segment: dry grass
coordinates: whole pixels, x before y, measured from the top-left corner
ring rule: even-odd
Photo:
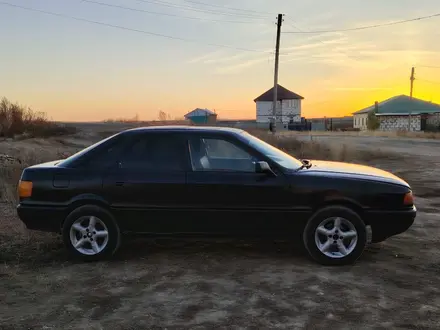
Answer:
[[[368,163],[373,160],[382,159],[396,159],[401,158],[396,154],[392,154],[378,150],[359,150],[347,144],[342,143],[337,145],[331,144],[327,144],[313,140],[313,139],[306,141],[295,138],[295,134],[280,134],[274,135],[266,131],[258,130],[249,130],[250,133],[271,144],[287,152],[300,159],[308,159],[325,160],[358,163]]]
[[[370,137],[404,138],[415,139],[413,138],[422,139],[440,139],[440,132],[409,132],[405,130],[399,131],[344,131],[346,132],[338,131],[312,131],[307,133],[312,137],[315,135],[326,135],[347,137],[351,136]],[[286,131],[288,132],[279,132],[279,135],[283,136],[287,136],[304,135],[304,132]]]
[[[69,124],[69,126],[75,125],[81,131],[81,134],[88,131],[93,130],[93,137],[91,137],[93,140],[105,138],[124,130],[140,127],[161,126],[189,126],[193,125],[190,121],[186,120],[147,121],[121,120],[108,120],[101,123],[83,123]]]
[[[8,99],[4,98],[0,101],[0,137],[16,137],[21,136],[22,138],[60,136],[72,134],[76,132],[75,127],[66,127],[55,123],[48,120],[45,113],[41,112],[37,112],[29,108],[27,108],[16,103],[11,103]]]

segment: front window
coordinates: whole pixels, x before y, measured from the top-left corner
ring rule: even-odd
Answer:
[[[280,150],[275,147],[252,135],[246,132],[242,133],[242,134],[251,147],[252,147],[269,158],[276,163],[282,167],[289,169],[297,169],[302,166],[302,162],[290,155]]]
[[[254,173],[256,159],[243,149],[231,142],[220,138],[192,138],[189,142],[189,147],[191,159],[192,167],[194,171],[218,171],[241,172],[247,172]]]

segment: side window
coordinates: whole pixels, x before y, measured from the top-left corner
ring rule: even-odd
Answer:
[[[179,140],[177,137],[152,134],[153,135],[146,135],[141,137],[129,147],[120,159],[120,168],[143,171],[186,171],[186,156],[185,147],[186,145],[184,140]]]
[[[247,159],[251,159],[251,156],[249,154],[232,143],[228,141],[219,139],[202,139],[206,147],[208,157],[213,158],[224,158]]]
[[[224,171],[247,172],[255,172],[255,163],[256,159],[246,151],[231,142],[220,138],[195,138],[190,140],[190,153],[192,166],[194,171]]]

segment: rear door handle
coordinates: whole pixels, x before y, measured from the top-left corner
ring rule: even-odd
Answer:
[[[120,187],[124,186],[124,182],[116,182],[115,184],[116,186],[120,186]]]

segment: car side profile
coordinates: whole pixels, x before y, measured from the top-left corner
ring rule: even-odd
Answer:
[[[172,126],[130,129],[111,136],[65,159],[36,165],[24,169],[18,186],[19,202],[17,209],[19,217],[29,229],[61,233],[67,249],[75,255],[86,260],[98,260],[113,255],[119,247],[122,233],[141,233],[154,236],[249,237],[286,239],[301,239],[313,260],[325,265],[351,264],[358,259],[369,242],[380,242],[405,231],[414,223],[416,212],[411,188],[406,182],[392,174],[372,167],[345,163],[310,160],[299,160],[242,130],[229,128]]]

